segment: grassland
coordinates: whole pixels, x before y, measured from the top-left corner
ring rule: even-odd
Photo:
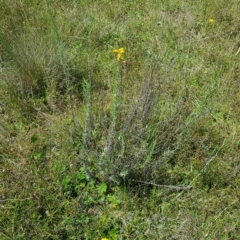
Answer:
[[[240,91],[240,21],[238,0],[201,1],[179,0],[156,1],[90,0],[42,0],[2,0],[0,10],[1,29],[0,34],[0,198],[0,239],[57,239],[112,239],[240,239],[240,162],[239,158],[240,138]]]

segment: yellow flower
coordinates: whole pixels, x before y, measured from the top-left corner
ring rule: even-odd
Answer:
[[[125,51],[124,48],[120,48],[112,51],[114,52],[112,53],[116,53],[117,55],[117,60],[123,59],[122,55]]]
[[[109,240],[107,238],[103,238],[100,240]]]
[[[209,21],[211,23],[215,22],[214,21],[214,19],[210,18]]]

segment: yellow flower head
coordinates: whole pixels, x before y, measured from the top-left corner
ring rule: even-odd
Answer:
[[[107,238],[103,238],[100,240],[109,240]]]
[[[116,53],[117,55],[117,60],[123,59],[122,55],[125,51],[124,48],[120,48],[112,51],[114,52],[112,53]]]
[[[210,18],[209,21],[211,23],[215,22],[214,21],[214,19]]]

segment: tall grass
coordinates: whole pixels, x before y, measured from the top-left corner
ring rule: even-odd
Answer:
[[[24,1],[3,1],[0,11],[1,21],[0,42],[1,61],[0,104],[0,209],[0,235],[1,239],[203,239],[239,239],[239,162],[238,158],[239,140],[239,95],[238,91],[239,59],[239,31],[238,2],[234,0],[229,2],[187,1],[88,1]],[[123,57],[118,60],[113,50],[124,48]]]

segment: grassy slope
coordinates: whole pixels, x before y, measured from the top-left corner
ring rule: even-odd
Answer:
[[[240,54],[238,1],[170,1],[62,1],[12,0],[10,5],[2,2],[1,17],[0,49],[2,57],[0,100],[0,210],[0,239],[99,239],[103,238],[118,239],[240,239],[239,202],[239,107],[240,97],[239,92]],[[124,62],[118,61],[112,50],[124,47]],[[173,188],[180,186],[181,190]]]

